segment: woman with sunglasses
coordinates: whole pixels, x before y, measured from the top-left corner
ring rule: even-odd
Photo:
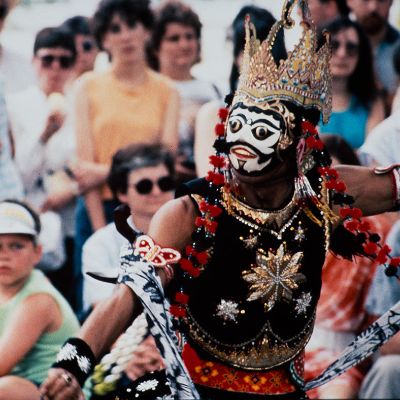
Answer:
[[[373,71],[373,65],[371,49],[368,39],[358,24],[345,17],[340,17],[324,26],[321,31],[327,30],[331,35],[332,58],[331,62],[332,84],[332,107],[333,111],[328,124],[319,126],[321,133],[327,133],[336,134],[344,138],[354,149],[358,149],[363,143],[367,135],[385,116],[384,101],[378,95],[377,87]]]
[[[149,69],[146,62],[145,48],[153,23],[153,15],[149,6],[149,0],[101,0],[93,19],[93,32],[99,46],[109,54],[111,62],[109,70],[102,72],[90,72],[80,79],[76,100],[76,125],[78,162],[72,169],[82,189],[86,190],[84,199],[78,201],[76,220],[77,231],[75,261],[77,300],[77,310],[81,309],[82,282],[81,273],[81,251],[83,244],[91,234],[112,220],[112,213],[116,204],[110,191],[105,184],[112,156],[119,149],[132,143],[162,144],[172,152],[176,150],[178,142],[177,130],[179,107],[179,97],[172,83],[166,78]]]
[[[131,144],[116,152],[113,157],[110,171],[107,179],[108,185],[116,201],[130,207],[129,223],[140,232],[147,233],[151,219],[156,211],[165,203],[173,197],[173,191],[175,187],[173,161],[172,157],[165,149],[158,145]],[[88,239],[83,248],[82,267],[84,274],[84,308],[86,313],[100,301],[110,296],[113,289],[113,285],[103,283],[88,276],[87,272],[98,273],[107,276],[118,274],[119,258],[120,249],[124,239],[117,231],[113,222],[97,231]]]

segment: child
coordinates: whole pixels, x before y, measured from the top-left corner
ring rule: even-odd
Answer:
[[[79,328],[78,322],[67,302],[40,271],[33,269],[41,258],[42,248],[36,241],[40,231],[40,223],[37,214],[22,202],[8,200],[0,202],[0,399],[31,400],[40,399],[38,387],[46,377],[48,369],[55,360],[59,348],[69,336],[76,334]],[[70,383],[69,376],[65,373],[61,378]]]

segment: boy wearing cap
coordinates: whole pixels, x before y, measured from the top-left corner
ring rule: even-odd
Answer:
[[[37,242],[37,238],[40,231],[40,221],[35,212],[22,202],[9,200],[0,202],[0,398],[17,400],[28,399],[32,400],[40,398],[38,387],[47,375],[47,370],[55,359],[59,348],[68,337],[76,333],[79,328],[78,322],[72,310],[66,301],[47,279],[42,272],[34,268],[41,258],[42,248]],[[69,380],[69,376],[65,374],[62,379]]]

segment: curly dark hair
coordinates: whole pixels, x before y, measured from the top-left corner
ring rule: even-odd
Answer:
[[[174,176],[174,165],[172,156],[165,148],[160,145],[140,144],[131,144],[119,150],[114,154],[109,174],[107,180],[108,185],[112,192],[115,199],[117,199],[118,193],[126,194],[128,186],[128,177],[131,172],[137,169],[156,166],[160,164],[164,164],[171,176]]]
[[[150,0],[102,0],[99,4],[97,9],[92,19],[92,31],[98,44],[99,48],[103,49],[102,44],[104,36],[108,30],[112,19],[116,14],[129,24],[131,25],[136,22],[141,22],[146,29],[151,30],[153,26],[154,18],[152,10],[150,8]]]
[[[173,23],[178,23],[193,28],[196,37],[199,43],[199,47],[198,58],[195,62],[200,62],[200,44],[202,24],[201,23],[198,14],[195,13],[192,8],[178,0],[169,0],[161,4],[161,6],[155,10],[155,22],[153,27],[152,36],[147,51],[148,63],[154,70],[159,71],[159,64],[157,54],[164,36],[166,32],[168,24]]]
[[[333,36],[343,30],[353,28],[357,34],[359,42],[359,52],[357,65],[348,80],[348,90],[356,99],[359,103],[368,108],[369,108],[378,95],[378,90],[374,73],[372,49],[368,38],[361,27],[357,22],[351,20],[347,17],[339,17],[321,27],[321,31],[319,39],[321,43],[323,39],[322,31],[328,31]]]

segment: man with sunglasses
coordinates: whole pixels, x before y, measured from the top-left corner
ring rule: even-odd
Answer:
[[[113,156],[112,163],[108,179],[108,184],[113,194],[114,199],[121,203],[129,206],[131,214],[128,220],[130,225],[138,231],[147,233],[151,219],[156,211],[165,203],[173,198],[174,180],[173,160],[168,152],[158,145],[138,144],[140,145],[130,145],[120,150]],[[86,313],[100,301],[109,297],[113,290],[113,285],[99,281],[87,275],[88,272],[107,276],[118,275],[120,249],[125,240],[117,231],[113,222],[97,231],[87,240],[83,248],[84,294],[84,309]]]
[[[56,272],[61,274],[72,269],[70,258],[72,247],[74,232],[73,222],[74,218],[75,198],[77,194],[77,184],[72,180],[65,179],[65,172],[75,154],[75,139],[70,117],[67,85],[72,75],[76,57],[76,52],[73,36],[66,30],[59,28],[45,28],[38,32],[34,41],[33,56],[32,62],[38,79],[36,84],[19,93],[9,97],[7,106],[10,118],[10,123],[15,143],[15,157],[17,165],[21,173],[27,200],[36,208],[43,211],[51,210],[60,214],[63,224],[63,230],[67,252],[67,259],[65,267]],[[70,279],[64,275],[59,284],[54,280],[53,282],[62,293],[69,299],[68,288],[70,284]]]
[[[20,91],[25,89],[35,81],[35,78],[33,70],[28,60],[12,48],[1,43],[0,46],[0,78],[1,84],[4,84],[4,92],[6,95]],[[17,1],[11,0],[0,0],[0,32],[2,32],[4,28],[7,16]]]
[[[75,16],[66,20],[61,26],[62,27],[70,31],[74,37],[77,54],[77,58],[75,68],[76,78],[86,72],[93,71],[96,58],[99,50],[90,29],[89,18],[82,16]]]

